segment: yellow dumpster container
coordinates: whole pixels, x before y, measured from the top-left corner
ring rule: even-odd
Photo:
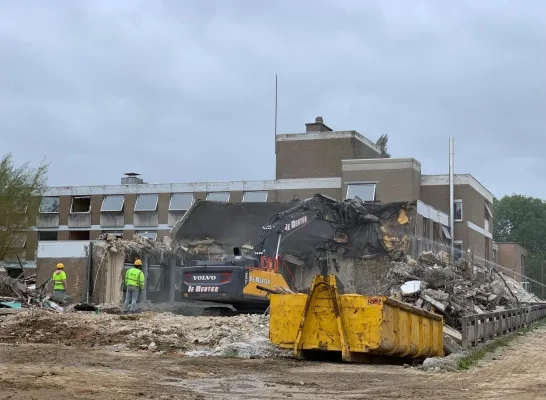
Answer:
[[[366,296],[351,294],[338,295],[335,276],[329,276],[315,276],[309,294],[272,294],[270,298],[270,339],[272,343],[284,348],[293,349],[295,356],[302,357],[303,351],[314,350],[341,352],[343,361],[367,361],[370,355],[417,359],[436,356],[443,356],[443,317],[383,296]]]

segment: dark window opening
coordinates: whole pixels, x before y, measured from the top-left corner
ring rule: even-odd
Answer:
[[[454,220],[457,221],[462,221],[463,219],[463,208],[462,201],[457,201],[457,199],[454,203]]]
[[[91,211],[91,197],[74,197],[72,200],[71,213],[87,213]]]
[[[90,231],[70,231],[69,234],[69,240],[90,240]]]
[[[38,240],[41,241],[57,241],[58,239],[58,231],[40,231],[38,234]]]

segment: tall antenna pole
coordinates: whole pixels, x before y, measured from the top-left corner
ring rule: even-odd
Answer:
[[[277,75],[276,73],[275,80],[275,115],[274,128],[275,140],[274,144],[275,148],[275,155],[277,152],[277,144],[276,140],[277,132],[277,123],[278,105],[277,107],[278,101],[278,80]]]
[[[454,177],[454,140],[452,136],[449,139],[449,194],[450,208],[449,206],[450,214],[450,231],[452,239],[451,240],[451,259],[454,263],[454,240],[455,242],[454,228],[455,224],[454,223]]]

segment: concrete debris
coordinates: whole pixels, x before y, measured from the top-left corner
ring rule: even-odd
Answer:
[[[88,313],[72,313],[54,314],[35,310],[22,312],[16,315],[5,315],[0,320],[0,335],[7,343],[61,343],[67,345],[90,345],[99,348],[104,348],[116,351],[143,351],[155,353],[175,353],[187,356],[217,356],[247,358],[258,358],[284,356],[287,352],[276,348],[268,340],[269,323],[267,315],[243,315],[232,317],[192,317],[176,315],[167,312],[161,313],[148,312],[139,314],[119,315]]]
[[[58,299],[54,298],[54,295],[50,295],[45,292],[45,286],[46,282],[36,288],[36,277],[33,275],[27,278],[16,279],[5,276],[0,276],[0,308],[8,308],[22,311],[29,308],[40,308],[51,311],[62,312],[65,310],[60,305]],[[16,309],[12,304],[19,304]]]
[[[443,315],[447,324],[456,329],[460,329],[460,320],[462,316],[522,307],[534,303],[541,303],[540,299],[524,290],[521,284],[513,279],[494,270],[489,270],[473,264],[469,255],[460,259],[453,266],[449,261],[449,255],[445,252],[434,253],[429,251],[421,252],[417,261],[408,257],[406,262],[391,262],[381,277],[382,282],[376,285],[382,293],[367,293],[377,295],[388,295],[416,306]],[[453,340],[454,344],[460,344],[459,340]],[[450,341],[454,338],[450,334]]]
[[[414,280],[406,282],[400,288],[402,295],[413,295],[421,291],[423,284],[420,280]]]
[[[458,361],[467,355],[469,353],[459,352],[454,352],[445,357],[434,357],[425,359],[423,363],[420,367],[420,369],[431,372],[439,372],[448,371],[452,372],[457,371]]]

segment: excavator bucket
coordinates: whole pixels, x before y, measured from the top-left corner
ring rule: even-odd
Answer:
[[[377,356],[387,356],[406,359],[420,359],[437,356],[443,356],[443,317],[383,296],[367,296],[352,294],[339,294],[335,275],[316,275],[308,294],[272,294],[270,298],[270,339],[272,343],[286,349],[292,349],[296,357],[303,358],[315,352],[324,351],[341,353],[342,360],[349,362],[374,362]]]

